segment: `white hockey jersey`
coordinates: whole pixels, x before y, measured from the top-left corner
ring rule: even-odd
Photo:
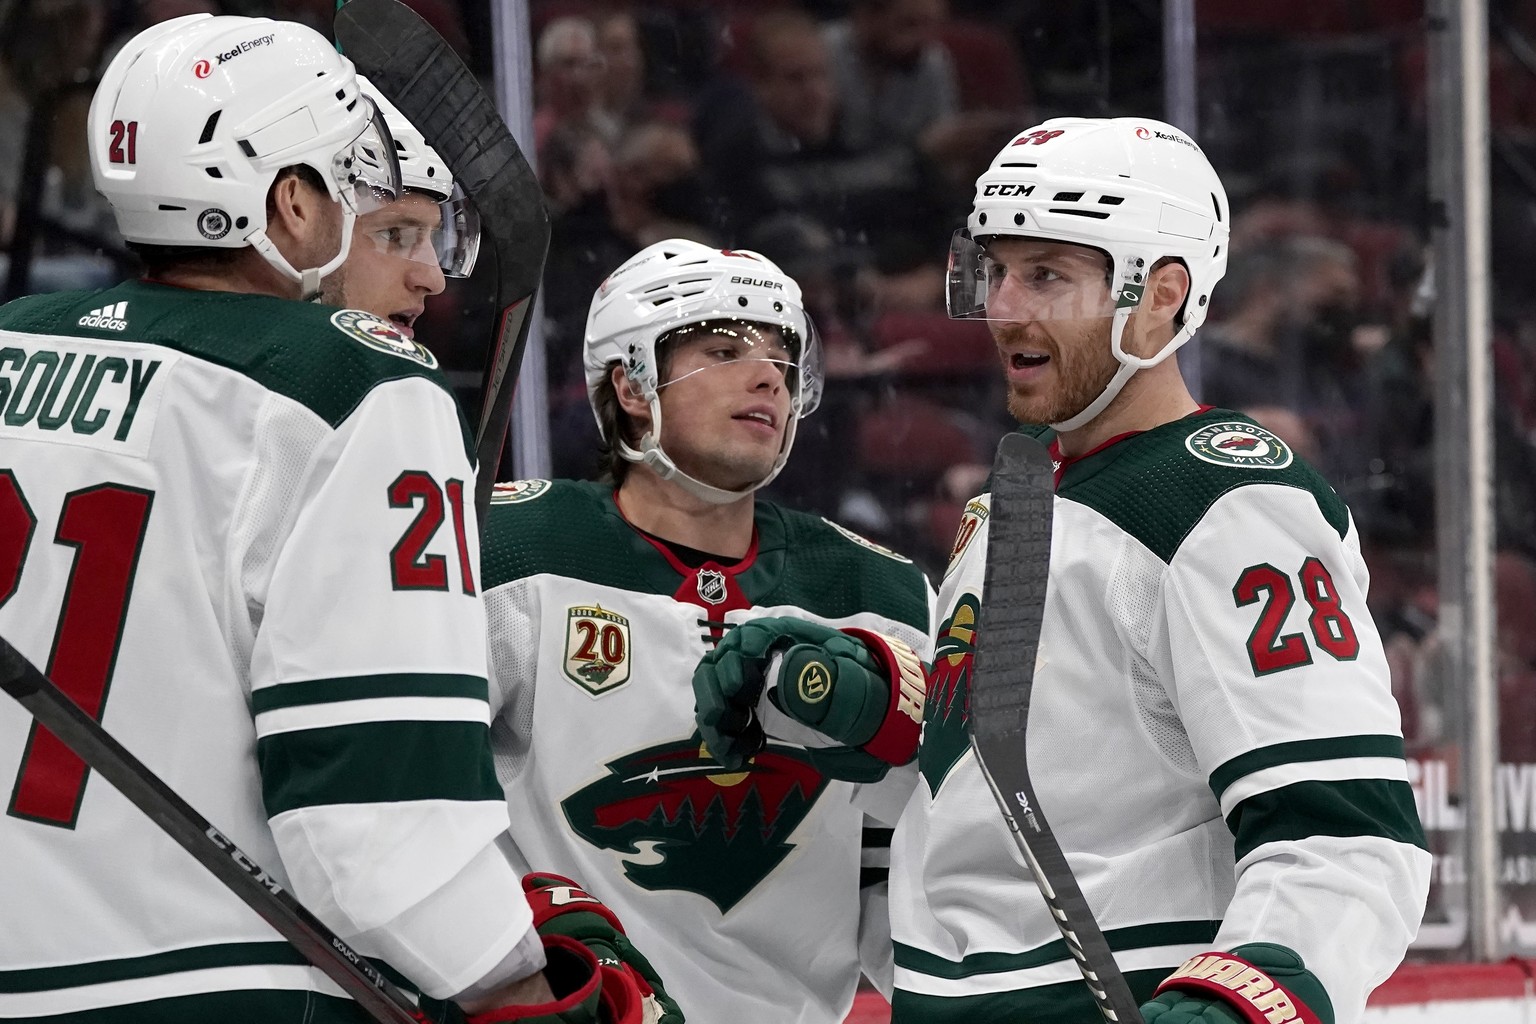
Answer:
[[[198,292],[133,281],[106,291],[39,296],[0,307],[0,631],[147,765],[358,950],[382,957],[428,993],[444,997],[474,984],[529,940],[531,917],[516,877],[494,844],[507,819],[489,754],[483,606],[476,590],[477,539],[470,457],[454,401],[430,354],[369,315],[259,296]],[[362,1019],[354,1004],[145,816],[9,699],[0,696],[0,763],[7,801],[0,822],[0,1018],[312,1021]]]
[[[728,773],[706,753],[694,725],[692,675],[698,660],[727,628],[753,618],[788,615],[880,631],[926,652],[933,592],[913,564],[823,520],[758,501],[754,548],[735,565],[706,561],[694,568],[624,521],[606,485],[527,480],[498,487],[486,524],[484,574],[491,640],[493,685],[506,699],[492,730],[498,772],[507,792],[514,842],[523,863],[571,876],[613,908],[692,1024],[841,1024],[851,1005],[862,963],[872,975],[889,970],[890,946],[882,889],[860,920],[860,852],[865,815],[893,824],[914,782],[915,766],[890,772],[879,784],[859,787],[825,778],[798,747],[773,741],[746,772]]]
[[[1424,911],[1430,861],[1406,777],[1399,720],[1381,644],[1366,606],[1367,573],[1348,510],[1326,483],[1274,435],[1231,411],[1209,410],[1112,443],[1058,468],[1049,585],[1028,723],[1029,766],[1038,801],[1139,1001],[1188,956],[1258,940],[1296,950],[1329,991],[1336,1024],[1358,1022],[1368,994],[1399,963]],[[893,838],[891,906],[896,953],[896,1024],[1073,1024],[1097,1018],[1092,1003],[968,748],[969,684],[988,540],[989,495],[968,506],[940,594],[941,616],[919,760],[922,776]]]

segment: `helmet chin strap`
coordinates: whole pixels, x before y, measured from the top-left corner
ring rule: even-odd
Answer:
[[[1137,370],[1154,366],[1164,361],[1192,337],[1193,331],[1188,326],[1182,327],[1153,357],[1143,358],[1126,352],[1123,347],[1124,330],[1136,305],[1126,305],[1116,309],[1112,326],[1111,341],[1112,352],[1120,366],[1100,394],[1082,410],[1062,422],[1048,425],[1059,434],[1082,428],[1102,414],[1118,395]]]
[[[322,279],[340,267],[349,255],[356,215],[348,203],[342,203],[342,238],[337,254],[320,267],[297,270],[279,250],[263,229],[258,229],[246,239],[266,261],[286,277],[300,284],[303,301],[316,301],[319,297]]]
[[[782,470],[794,441],[799,417],[798,412],[792,412],[780,452],[773,467],[765,477],[748,487],[734,491],[712,486],[682,471],[663,450],[656,438],[661,428],[661,413],[658,396],[652,396],[648,402],[655,430],[645,432],[640,440],[638,452],[621,439],[616,444],[619,455],[627,461],[648,466],[662,479],[672,481],[694,496],[708,503],[722,505],[738,501],[770,483]]]

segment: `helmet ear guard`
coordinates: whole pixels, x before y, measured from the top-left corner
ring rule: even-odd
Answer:
[[[973,248],[992,236],[1015,236],[1091,247],[1109,256],[1109,290],[1113,303],[1110,347],[1122,367],[1099,398],[1065,422],[1051,425],[1062,431],[1080,428],[1102,412],[1135,370],[1157,365],[1186,343],[1204,321],[1213,288],[1226,271],[1229,210],[1221,182],[1198,146],[1174,126],[1154,120],[1135,118],[1096,119],[1056,118],[1019,134],[999,152],[979,179],[966,231],[952,241],[946,300],[952,318],[989,318],[984,294],[978,297]],[[1124,351],[1123,333],[1131,312],[1140,305],[1150,273],[1159,260],[1172,257],[1184,263],[1191,287],[1177,316],[1174,335],[1154,356],[1139,357]]]

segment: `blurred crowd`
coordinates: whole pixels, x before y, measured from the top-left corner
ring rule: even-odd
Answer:
[[[942,304],[948,234],[963,222],[975,176],[1010,135],[1053,114],[1162,114],[1161,5],[1151,2],[1048,5],[1035,0],[680,0],[531,0],[535,156],[554,224],[542,301],[555,474],[592,474],[596,439],[580,373],[580,341],[589,298],[606,273],[642,246],[669,236],[763,252],[801,282],[827,354],[829,382],[822,408],[803,425],[794,457],[769,496],[834,519],[909,553],[937,577],[964,500],[983,486],[992,449],[1008,423],[994,353],[984,326],[947,320]],[[1372,607],[1387,642],[1411,755],[1445,750],[1459,735],[1460,695],[1441,667],[1436,603],[1433,313],[1437,297],[1429,251],[1424,5],[1413,0],[1305,0],[1281,7],[1233,0],[1199,3],[1199,125],[1193,130],[1227,183],[1233,212],[1230,266],[1201,335],[1179,355],[1204,402],[1248,412],[1314,462],[1353,507],[1373,574]],[[0,137],[24,142],[0,149],[0,274],[8,293],[100,285],[134,270],[90,184],[83,120],[95,77],[120,41],[147,24],[194,11],[263,14],[328,26],[333,0],[0,0]],[[1536,304],[1520,277],[1536,256],[1536,0],[1495,0],[1491,27],[1499,654],[1505,690],[1504,760],[1536,760],[1536,518]],[[472,368],[490,296],[479,279],[455,283],[418,327],[448,365]],[[410,0],[488,81],[493,69],[490,0]]]

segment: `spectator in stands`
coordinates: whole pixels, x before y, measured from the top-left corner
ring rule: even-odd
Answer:
[[[608,191],[608,203],[614,230],[637,250],[666,238],[684,238],[714,245],[717,241],[707,226],[711,218],[710,198],[701,179],[699,152],[687,130],[661,122],[639,125],[624,136],[615,149]]]
[[[949,54],[939,40],[939,30],[948,14],[944,0],[853,0],[849,18],[827,26],[825,35],[839,94],[842,99],[847,137],[856,148],[869,149],[879,140],[891,139],[914,145],[928,127],[959,112],[956,73]]]
[[[824,32],[843,115],[842,131],[845,142],[855,151],[867,151],[894,140],[920,151],[950,182],[968,192],[970,184],[1017,125],[1022,96],[1001,97],[990,108],[961,113],[959,81],[952,56],[940,38],[948,16],[946,0],[853,0],[848,19],[828,25]]]
[[[820,24],[800,11],[782,9],[757,16],[745,42],[750,95],[729,94],[715,105],[705,104],[696,123],[706,166],[725,203],[722,225],[728,237],[739,241],[749,227],[775,211],[799,213],[836,228],[841,240],[866,244],[879,255],[882,270],[912,265],[933,252],[944,232],[944,219],[933,198],[939,192],[929,167],[914,148],[895,138],[877,139],[868,147],[854,146],[844,129],[831,58]]]
[[[645,94],[646,78],[646,57],[642,44],[638,22],[631,10],[619,8],[606,12],[596,22],[597,42],[604,61],[601,88],[602,105],[625,128],[649,119],[652,112]]]
[[[1376,331],[1365,331],[1360,309],[1358,264],[1352,250],[1340,242],[1314,236],[1298,236],[1261,243],[1254,249],[1234,253],[1226,284],[1230,311],[1203,332],[1196,352],[1201,364],[1201,401],[1223,407],[1278,406],[1300,415],[1318,442],[1318,467],[1337,488],[1366,474],[1369,455],[1360,442],[1367,398],[1365,338],[1375,344]]]
[[[534,130],[536,150],[541,153],[548,136],[557,124],[572,122],[590,127],[611,144],[619,134],[619,121],[604,105],[606,59],[599,48],[596,28],[588,18],[571,16],[559,18],[549,23],[539,37],[536,50],[537,79]]]
[[[127,260],[109,208],[94,190],[88,162],[85,125],[93,75],[112,31],[110,7],[95,0],[53,0],[11,6],[0,4],[0,140],[0,241],[7,251],[21,230],[32,237],[29,292],[105,286],[120,276],[119,267],[97,250],[111,249]],[[0,251],[0,290],[10,272],[10,253]],[[33,152],[41,153],[40,173],[29,171],[23,164]]]

